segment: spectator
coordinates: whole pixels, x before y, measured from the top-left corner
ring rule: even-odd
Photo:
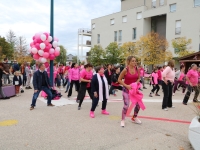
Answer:
[[[10,66],[8,62],[8,59],[6,58],[4,58],[3,68],[4,72],[3,76],[4,84],[7,84],[7,80],[8,80],[8,84],[10,84],[10,78],[9,80],[10,70]]]

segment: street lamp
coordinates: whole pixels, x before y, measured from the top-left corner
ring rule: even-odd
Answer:
[[[54,40],[54,1],[55,0],[49,0],[51,1],[50,10],[50,34]],[[53,60],[50,60],[50,80],[52,87],[53,85]],[[53,40],[52,40],[51,45],[53,41]]]

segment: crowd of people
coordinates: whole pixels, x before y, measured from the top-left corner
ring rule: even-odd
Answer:
[[[122,110],[121,126],[125,127],[125,119],[128,108],[132,98],[135,96],[131,95],[135,89],[142,91],[146,89],[145,82],[145,70],[142,65],[138,64],[134,56],[128,56],[125,67],[117,66],[110,64],[103,66],[94,66],[89,63],[85,65],[78,66],[78,63],[70,63],[66,66],[62,64],[54,64],[54,81],[52,85],[49,80],[50,73],[50,69],[49,65],[43,64],[36,64],[33,71],[31,71],[30,63],[23,63],[20,68],[15,62],[13,66],[14,70],[13,86],[15,84],[16,93],[19,97],[20,93],[20,87],[25,85],[25,89],[32,89],[31,84],[31,78],[33,75],[33,84],[34,92],[31,105],[30,110],[34,109],[36,105],[36,101],[41,91],[45,92],[47,96],[47,106],[55,106],[51,103],[52,99],[52,89],[58,88],[60,91],[65,89],[68,99],[72,96],[73,88],[74,86],[77,96],[76,101],[78,104],[78,110],[80,110],[87,91],[92,102],[89,116],[92,118],[96,117],[94,113],[99,101],[102,101],[102,115],[109,115],[109,113],[106,109],[108,99],[110,95],[116,96],[116,91],[121,89],[124,103]],[[148,97],[160,96],[159,92],[162,88],[163,96],[162,109],[168,112],[168,108],[174,108],[172,101],[172,96],[175,95],[176,91],[182,88],[182,94],[188,89],[183,99],[183,104],[187,105],[190,96],[192,91],[195,91],[193,102],[199,102],[198,98],[200,87],[200,68],[198,68],[196,64],[192,64],[186,74],[185,70],[185,66],[181,65],[179,70],[174,69],[174,61],[170,60],[167,65],[154,67],[154,68],[150,76],[150,85],[152,85],[152,89]],[[10,83],[9,74],[9,69],[7,59],[4,59],[4,63],[0,63],[0,94],[5,99],[9,98],[3,93],[2,86],[2,78],[5,84],[8,79],[8,83]],[[141,124],[141,122],[137,116],[141,108],[144,109],[143,103],[135,102],[134,114],[131,119],[134,123]]]

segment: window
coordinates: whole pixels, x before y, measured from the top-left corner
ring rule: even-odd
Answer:
[[[92,29],[95,29],[95,24],[92,24]]]
[[[119,39],[118,39],[120,43],[122,40],[122,30],[119,30]]]
[[[133,28],[133,40],[136,39],[136,28]]]
[[[176,34],[181,34],[181,20],[177,20],[176,23],[175,35]]]
[[[195,8],[196,6],[200,6],[200,0],[194,0],[194,4]]]
[[[100,41],[100,34],[98,34],[97,37],[97,42],[99,45]]]
[[[176,4],[171,4],[170,7],[170,12],[175,12],[176,10]]]
[[[137,14],[137,18],[138,20],[142,18],[142,12],[138,12]]]
[[[114,31],[114,41],[117,42],[117,31]]]
[[[112,19],[110,21],[111,25],[114,25],[115,21],[116,20]]]
[[[122,22],[125,23],[127,22],[127,16],[123,16],[122,18]]]
[[[156,8],[156,0],[152,0],[152,8]]]
[[[160,0],[160,6],[163,6],[164,4],[164,0]]]

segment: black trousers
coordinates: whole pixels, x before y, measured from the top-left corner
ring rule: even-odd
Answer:
[[[68,94],[68,97],[72,95],[73,84],[74,86],[74,83],[77,88],[76,89],[77,93],[79,90],[79,85],[80,87],[79,80],[71,80],[70,87]]]
[[[99,101],[99,96],[98,98],[94,97],[93,96],[92,102],[92,106],[91,111],[95,111],[95,110],[97,106]],[[102,110],[105,110],[106,108],[107,103],[107,99],[105,97],[104,100],[102,102]]]
[[[173,86],[171,82],[169,80],[167,85],[163,80],[162,85],[162,86],[164,94],[162,105],[162,109],[164,109],[168,107],[172,107],[172,88]]]
[[[23,75],[23,86],[27,86],[26,85],[27,78],[25,72]]]
[[[86,89],[87,90],[90,97],[92,100],[91,87],[86,88],[88,87],[87,86],[88,82],[81,82],[80,87],[77,98],[78,101],[79,99],[79,107],[81,107],[83,101],[86,93]]]
[[[109,92],[109,95],[113,93],[111,92],[115,89],[121,90],[122,92],[122,86],[115,86],[111,85]]]
[[[156,95],[160,89],[159,85],[157,84],[155,85],[153,85],[153,89],[151,91],[153,94],[156,90]]]

